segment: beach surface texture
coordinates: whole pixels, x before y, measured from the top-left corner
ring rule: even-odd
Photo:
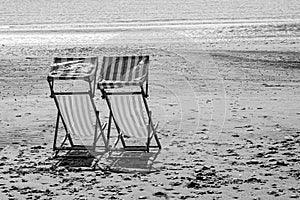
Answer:
[[[133,0],[130,4],[126,1],[42,1],[0,1],[0,151],[0,199],[227,199],[300,199],[300,193],[300,57],[300,4],[297,0],[285,1],[278,0],[252,1],[215,1],[169,0],[163,1],[151,0],[144,2]],[[54,57],[72,57],[97,56],[101,67],[103,55],[150,55],[149,94],[148,102],[154,122],[159,122],[158,133],[162,146],[161,151],[139,152],[105,152],[100,155],[94,170],[77,161],[59,162],[51,156],[57,111],[47,83],[47,76]],[[102,122],[108,122],[108,108],[98,89],[94,98]]]

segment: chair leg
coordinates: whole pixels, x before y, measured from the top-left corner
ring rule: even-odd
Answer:
[[[109,145],[110,135],[111,128],[112,118],[112,113],[110,110],[108,125],[107,136],[107,141]]]
[[[69,141],[71,146],[73,147],[74,145],[73,140],[70,134],[68,133],[67,132],[66,139],[67,137]]]
[[[94,135],[93,146],[93,151],[97,150],[96,149],[96,145],[98,138],[97,140],[98,136],[97,138],[98,126],[98,121],[96,118],[96,123]],[[98,116],[99,115],[99,111],[96,111],[96,115]]]
[[[161,149],[161,145],[158,137],[156,133],[155,132],[154,136],[159,149]]]
[[[105,144],[106,149],[108,149],[108,144],[109,144],[106,137],[105,138],[104,131],[107,125],[107,123],[106,123],[102,125],[102,129],[101,127],[103,133],[102,134],[100,129],[100,134],[98,134],[96,140],[95,139],[96,143],[99,141],[99,140],[101,136]]]
[[[145,151],[149,152],[151,140],[150,137],[148,137],[147,142],[147,150]]]
[[[62,148],[68,138],[68,135],[66,135],[63,140],[60,146]],[[72,144],[71,146],[73,146]]]
[[[115,148],[120,140],[121,140],[121,141],[123,148],[126,148],[126,144],[124,139],[121,133],[117,135],[119,136],[118,137],[115,143],[114,144],[114,148]]]
[[[120,136],[123,147],[126,148],[126,144],[123,136],[121,132],[120,135]]]
[[[119,141],[121,137],[119,134],[118,137],[114,144],[114,148],[115,148]]]
[[[53,151],[56,150],[56,145],[58,132],[59,124],[59,119],[60,117],[58,112],[57,116],[56,125],[54,138],[53,147]]]

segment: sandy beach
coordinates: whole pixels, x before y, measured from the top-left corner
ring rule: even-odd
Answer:
[[[129,1],[45,1],[14,0],[1,2],[0,15],[0,200],[55,199],[88,199],[204,199],[237,199],[254,200],[277,199],[300,199],[300,49],[300,3],[296,0],[285,1],[277,0],[243,0],[223,1],[167,0],[163,1],[151,0],[142,3],[136,0]],[[119,150],[104,151],[97,148],[96,159],[54,159],[52,149],[57,111],[46,80],[53,57],[72,57],[97,56],[101,67],[103,55],[150,55],[149,94],[148,102],[154,122],[159,122],[158,134],[163,149],[146,152],[126,152]],[[102,123],[109,121],[107,106],[98,89],[94,98]],[[118,136],[113,132],[112,140]]]
[[[0,166],[0,199],[298,199],[300,195],[299,174],[300,160],[299,153],[300,129],[299,125],[300,113],[300,59],[300,53],[292,49],[296,44],[288,50],[274,50],[273,45],[253,43],[246,45],[242,42],[233,44],[237,49],[220,43],[217,48],[209,43],[200,44],[188,38],[176,42],[161,40],[166,42],[153,41],[149,32],[147,42],[135,42],[129,39],[120,43],[122,36],[118,41],[110,40],[100,45],[82,45],[66,47],[60,46],[1,46],[1,82],[0,141],[1,145]],[[153,113],[154,121],[160,121],[159,136],[163,147],[160,152],[140,153],[129,152],[124,154],[106,152],[101,155],[96,170],[60,166],[54,169],[57,160],[52,159],[52,146],[56,115],[56,109],[46,81],[49,66],[54,56],[99,56],[101,66],[101,58],[105,55],[122,55],[126,54],[147,54],[151,56],[150,79],[150,94],[149,103]],[[107,109],[98,90],[95,99],[103,121],[107,120]],[[290,47],[288,43],[280,46]]]

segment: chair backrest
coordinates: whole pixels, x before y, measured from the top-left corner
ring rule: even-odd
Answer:
[[[65,125],[68,131],[72,134],[76,136],[83,137],[89,137],[95,134],[95,130],[96,117],[96,113],[90,94],[80,94],[76,95],[74,94],[70,95],[66,94],[66,95],[61,94],[55,96],[57,103],[58,108]]]
[[[89,85],[92,93],[93,95],[95,94],[96,84],[97,75],[98,69],[98,57],[54,57],[53,66],[52,64],[50,68],[50,72],[51,72],[60,68],[67,64],[68,65],[82,62],[83,63],[89,63],[96,67],[94,68],[89,68],[91,71],[88,72],[89,75],[87,80],[92,84]],[[72,79],[75,80],[80,79],[77,75],[79,74],[75,74],[67,72],[63,72],[63,73],[59,75],[58,79],[64,80],[68,79]],[[85,77],[84,80],[86,80]]]
[[[74,63],[78,62],[91,63],[96,66],[96,71],[97,73],[98,65],[98,57],[54,57],[53,62],[54,64],[65,63]],[[60,65],[51,65],[50,72],[59,68]]]
[[[130,81],[144,78],[143,82],[148,80],[149,57],[148,55],[143,55],[145,56],[117,56],[103,57],[103,61],[102,66],[100,72],[100,81],[102,80],[117,81]]]
[[[134,137],[138,138],[149,137],[148,124],[147,118],[147,114],[143,100],[141,95],[109,95],[108,97],[110,101],[111,107],[115,121],[118,125],[120,129],[125,135]]]

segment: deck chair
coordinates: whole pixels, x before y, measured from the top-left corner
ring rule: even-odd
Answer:
[[[76,150],[84,150],[90,153],[95,152],[96,147],[101,147],[97,144],[101,138],[103,146],[107,150],[107,141],[103,131],[106,124],[102,125],[100,121],[99,114],[97,110],[93,99],[94,91],[92,82],[95,81],[95,75],[97,71],[98,61],[96,56],[91,58],[55,58],[54,63],[55,65],[51,67],[50,74],[47,79],[48,79],[51,92],[51,96],[54,100],[58,111],[57,116],[55,132],[54,136],[53,149],[55,156],[61,151],[65,150],[69,151]],[[81,80],[89,82],[88,86],[80,91],[55,91],[54,84],[57,80],[62,80],[66,81],[71,80]],[[96,66],[87,73],[78,73],[69,70],[65,71],[58,71],[59,67],[67,67],[64,65],[70,65],[81,62],[89,62]],[[65,130],[65,134],[61,143],[57,144],[58,137],[61,123]],[[58,70],[57,72],[51,74],[54,70]]]
[[[104,57],[101,70],[100,71],[100,80],[98,83],[98,87],[102,93],[102,98],[106,99],[109,110],[109,117],[107,135],[107,139],[110,139],[111,126],[114,121],[114,123],[118,133],[118,137],[114,146],[116,146],[120,140],[125,150],[140,151],[149,151],[150,148],[162,148],[157,135],[157,124],[153,124],[151,116],[151,112],[148,107],[146,97],[148,97],[148,78],[149,56],[120,56],[118,57]],[[154,139],[156,143],[155,145],[151,145],[151,144]]]

